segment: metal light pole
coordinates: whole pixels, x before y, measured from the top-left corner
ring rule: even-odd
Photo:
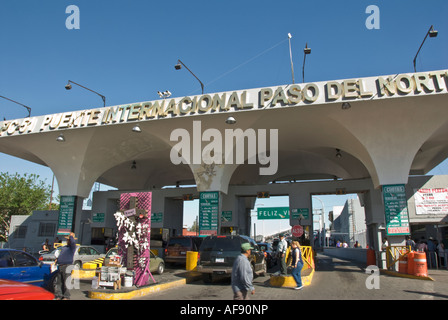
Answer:
[[[292,81],[293,85],[295,83],[294,74],[293,62],[292,57],[291,40],[292,36],[291,33],[288,33],[289,44],[290,58],[291,67],[292,75]]]
[[[15,103],[24,107],[28,110],[28,116],[26,117],[30,117],[31,113],[31,108],[18,102],[3,96],[0,96],[0,98],[2,98]]]
[[[304,57],[302,70],[303,84],[304,82],[304,73],[305,63],[306,55],[310,54],[312,49],[307,47],[307,43],[306,42],[306,47],[304,49]]]
[[[434,30],[433,25],[431,25],[431,26],[427,32],[424,39],[423,40],[414,58],[413,63],[414,68],[414,72],[416,72],[416,60],[417,56],[419,53],[428,35],[432,38],[435,37],[437,37],[438,31]]]
[[[180,70],[183,65],[197,80],[198,80],[201,86],[202,92],[203,95],[204,93],[204,85],[194,73],[180,60],[178,58],[178,62],[175,66],[175,69],[178,70]]]
[[[103,105],[105,108],[106,104],[106,100],[105,96],[104,96],[97,92],[79,84],[73,81],[69,80],[66,86],[65,87],[66,90],[71,90],[72,88],[73,87],[69,84],[71,83],[75,84],[81,87],[94,93],[98,95],[102,98],[103,102]]]
[[[319,198],[315,196],[311,197],[320,201],[322,206],[322,210],[320,220],[320,227],[322,224],[322,229],[320,232],[320,241],[322,245],[322,247],[325,246],[325,239],[326,235],[325,224],[324,213],[325,215],[325,207],[323,201]]]

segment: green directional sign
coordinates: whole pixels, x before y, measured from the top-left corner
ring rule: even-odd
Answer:
[[[291,211],[292,219],[309,219],[309,208],[292,208]]]
[[[92,218],[92,222],[104,222],[105,218],[105,213],[93,213]]]
[[[280,207],[262,208],[258,207],[260,208],[257,208],[257,216],[259,220],[260,220],[267,219],[265,220],[274,219],[289,219],[290,217],[290,212],[289,207]]]

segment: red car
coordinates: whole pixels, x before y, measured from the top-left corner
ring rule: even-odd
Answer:
[[[54,295],[50,292],[40,287],[20,282],[9,280],[0,279],[0,300],[54,300]]]

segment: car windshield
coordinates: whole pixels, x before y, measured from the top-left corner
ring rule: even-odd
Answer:
[[[239,238],[206,238],[203,242],[201,246],[201,251],[215,251],[219,250],[226,251],[240,251],[241,249],[241,242]],[[246,242],[248,241],[244,241],[242,242]]]
[[[178,247],[180,246],[185,247],[189,247],[191,244],[191,240],[188,238],[171,238],[169,241],[168,247]]]
[[[106,258],[110,258],[108,257],[113,256],[118,255],[118,250],[116,248],[112,248],[114,249],[109,250],[106,255]]]

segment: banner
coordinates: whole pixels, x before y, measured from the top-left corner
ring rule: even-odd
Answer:
[[[414,195],[416,214],[419,215],[448,214],[448,188],[422,188],[415,191]]]

